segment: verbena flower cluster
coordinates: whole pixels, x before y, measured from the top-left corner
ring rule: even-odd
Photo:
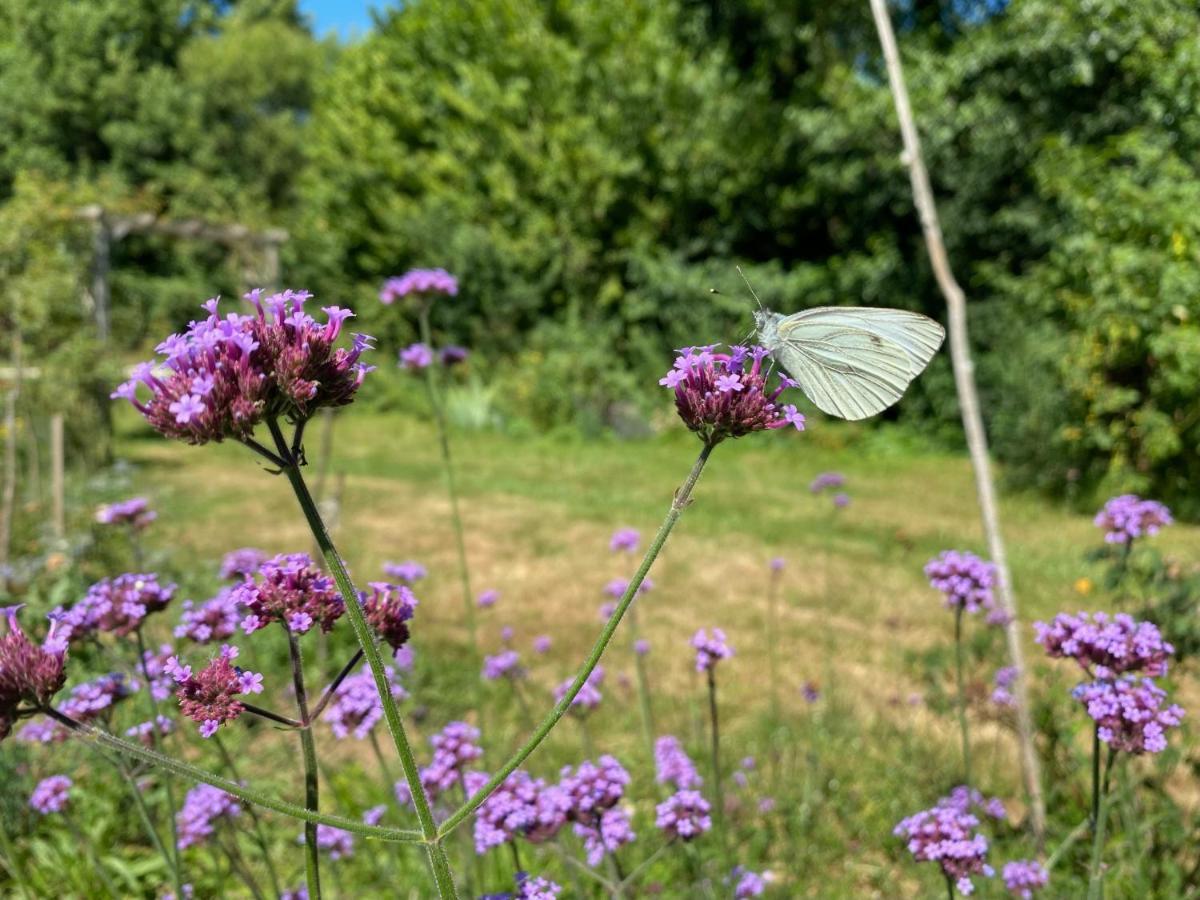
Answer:
[[[144,497],[135,497],[127,500],[103,505],[96,510],[95,521],[100,524],[109,525],[120,525],[129,527],[134,530],[142,530],[149,526],[157,517],[157,513],[150,508],[148,500]]]
[[[469,351],[461,346],[451,345],[446,346],[436,351],[424,343],[418,342],[410,345],[401,350],[399,354],[399,364],[401,368],[409,370],[422,370],[432,365],[435,359],[445,368],[450,368],[465,362],[469,356]]]
[[[566,792],[558,785],[547,785],[543,779],[535,779],[522,770],[516,770],[491,794],[478,811],[474,829],[475,850],[481,855],[489,849],[520,837],[532,843],[540,843],[554,838],[566,823],[572,804]]]
[[[579,715],[586,715],[597,707],[602,700],[602,694],[599,689],[605,679],[605,671],[602,665],[596,665],[570,704],[570,712]],[[555,701],[559,702],[565,697],[575,679],[569,678],[556,687],[554,694]]]
[[[69,792],[73,784],[72,780],[68,777],[63,775],[55,775],[42,780],[36,786],[30,797],[29,803],[30,807],[40,814],[45,815],[61,812],[67,808],[69,801]]]
[[[678,739],[669,734],[656,739],[654,750],[657,782],[661,784],[671,784],[678,790],[690,790],[704,783],[693,762],[684,750]]]
[[[612,534],[609,545],[611,551],[633,553],[637,551],[640,541],[640,532],[632,528],[620,528]]]
[[[1169,508],[1157,501],[1144,499],[1132,494],[1126,494],[1109,499],[1094,519],[1094,524],[1104,530],[1106,543],[1129,544],[1139,537],[1157,534],[1160,529],[1174,523]]]
[[[220,567],[219,574],[222,579],[240,581],[246,577],[254,574],[258,568],[268,557],[265,552],[256,548],[247,547],[234,550],[224,555]]]
[[[499,591],[492,589],[488,589],[481,592],[478,596],[476,601],[479,608],[486,609],[494,607],[498,601],[500,596]]]
[[[573,770],[570,766],[563,768],[560,786],[568,797],[571,807],[569,815],[576,835],[583,839],[589,865],[596,866],[603,857],[636,839],[627,812],[617,806],[624,795],[625,788],[630,782],[630,776],[615,758],[605,755],[596,764],[586,760]]]
[[[794,405],[780,405],[777,400],[784,389],[796,386],[792,380],[780,374],[778,387],[770,388],[762,364],[769,353],[764,347],[729,346],[729,353],[715,353],[717,345],[681,349],[673,367],[658,383],[674,391],[677,411],[687,427],[698,434],[706,444],[713,445],[726,438],[735,438],[758,431],[782,428],[790,425],[801,431],[805,429],[805,418]]]
[[[996,570],[994,565],[969,552],[947,550],[928,562],[924,570],[931,586],[944,594],[946,607],[972,613],[985,609],[991,610],[994,605],[993,589],[996,583]]]
[[[145,674],[149,681],[149,689],[155,701],[165,701],[171,694],[174,688],[174,680],[167,667],[169,661],[174,654],[173,649],[170,644],[162,644],[157,651],[148,649],[143,654],[143,661],[138,671],[139,675]],[[130,686],[135,690],[139,689],[140,685],[136,681]]]
[[[483,750],[478,744],[480,736],[479,730],[464,722],[451,722],[429,739],[433,749],[433,757],[429,765],[421,769],[420,779],[431,801],[460,783],[467,787],[466,776],[466,767],[483,756]],[[395,795],[402,806],[411,803],[411,794],[406,782],[396,782]]]
[[[622,598],[630,586],[631,580],[624,578],[615,578],[606,583],[603,592],[607,595],[617,600]],[[642,580],[637,589],[636,595],[641,596],[651,591],[654,587],[653,581],[647,577]],[[612,609],[601,617],[606,618],[611,615]]]
[[[64,612],[58,613],[60,625],[68,632],[66,636],[73,643],[100,632],[111,633],[119,637],[127,636],[139,628],[149,614],[165,609],[173,598],[176,588],[174,584],[160,585],[157,575],[149,573],[136,574],[128,573],[93,584],[82,599]]]
[[[192,600],[185,600],[182,605],[182,612],[179,625],[174,628],[174,635],[178,638],[187,638],[201,644],[225,640],[234,635],[241,617],[241,610],[233,592],[234,588],[226,587],[220,590],[217,595],[197,606]],[[238,577],[246,577],[244,573]]]
[[[380,582],[370,582],[370,593],[360,593],[360,600],[365,617],[370,625],[393,650],[398,650],[406,644],[410,636],[409,624],[419,602],[410,588],[404,585],[396,585]]]
[[[737,866],[732,873],[734,884],[734,900],[747,900],[747,898],[762,896],[766,889],[766,879],[761,875],[741,866]]]
[[[248,611],[240,624],[244,632],[249,635],[275,621],[284,623],[290,632],[300,634],[307,633],[316,623],[324,633],[330,631],[334,623],[344,612],[344,603],[332,578],[321,572],[306,553],[279,555],[263,563],[257,573],[260,581],[249,575],[232,591],[232,599]]]
[[[995,872],[986,862],[988,843],[986,838],[975,830],[979,824],[978,818],[954,805],[939,805],[902,820],[894,829],[894,834],[907,840],[908,849],[916,861],[931,861],[937,863],[962,894],[969,895],[975,891],[971,876],[982,875],[990,878]]]
[[[939,799],[937,806],[952,808],[964,813],[975,811],[981,812],[994,819],[1001,820],[1005,819],[1006,812],[1002,802],[997,798],[987,798],[977,789],[969,789],[964,785],[960,785],[953,788],[950,794]]]
[[[709,804],[697,790],[680,790],[656,806],[656,826],[670,839],[677,839],[685,842],[693,840],[712,828]]]
[[[216,827],[221,821],[234,819],[242,813],[242,807],[233,796],[211,785],[199,784],[188,791],[182,807],[176,816],[177,846],[182,849],[204,843],[214,832]]]
[[[1102,680],[1078,686],[1072,694],[1085,705],[1089,716],[1096,722],[1099,738],[1114,749],[1136,754],[1161,752],[1167,748],[1166,729],[1180,725],[1185,711],[1177,705],[1162,708],[1167,694],[1150,679],[1121,678],[1114,681]]]
[[[334,737],[340,740],[352,736],[359,740],[365,739],[383,715],[383,707],[370,668],[365,666],[362,670],[345,678],[336,689],[322,717],[329,724]],[[395,669],[389,666],[385,670],[392,697],[398,701],[405,699],[409,695],[396,679]]]
[[[520,654],[514,650],[505,650],[498,654],[485,656],[482,675],[486,680],[497,680],[501,678],[517,679],[523,675],[523,670],[520,664]]]
[[[162,715],[158,715],[155,719],[142,722],[130,727],[126,730],[125,735],[135,739],[147,747],[153,747],[157,742],[157,738],[173,733],[175,725],[174,721]]]
[[[443,294],[449,296],[456,296],[458,292],[458,280],[442,268],[428,269],[416,268],[408,271],[400,276],[388,278],[381,289],[379,297],[380,301],[386,305],[391,305],[397,300],[413,295]]]
[[[480,900],[556,900],[563,890],[561,886],[543,877],[531,875],[525,872],[517,872],[515,877],[516,891],[482,895]]]
[[[1014,699],[1011,690],[1016,681],[1018,670],[1014,667],[1003,667],[998,669],[994,677],[994,689],[991,696],[991,701],[999,706],[1009,707],[1014,705]]]
[[[58,704],[57,708],[63,714],[78,722],[86,724],[105,714],[118,702],[132,694],[131,686],[123,673],[110,673],[73,687],[67,699]],[[31,722],[22,728],[17,737],[23,741],[39,743],[63,742],[70,735],[66,728],[53,720]]]
[[[18,716],[18,709],[23,704],[39,708],[47,706],[52,698],[62,687],[65,681],[64,671],[66,644],[53,623],[43,643],[39,645],[32,642],[22,629],[17,619],[20,606],[0,609],[0,614],[7,624],[7,631],[0,639],[0,741],[8,736]]]
[[[389,577],[410,585],[426,577],[427,571],[423,565],[411,560],[398,563],[387,562],[383,566],[383,572]]]
[[[156,348],[162,359],[136,366],[132,378],[118,387],[112,396],[128,400],[162,435],[194,444],[230,439],[247,439],[263,419],[282,417],[302,422],[322,407],[337,407],[351,402],[369,368],[358,361],[370,345],[371,337],[355,333],[351,348],[334,348],[345,321],[354,313],[335,306],[323,307],[328,322],[321,324],[303,311],[309,292],[289,290],[264,298],[258,289],[245,296],[255,309],[254,315],[218,314],[219,301],[214,298],[203,304],[208,316],[192,322],[184,333],[171,335]],[[138,389],[147,388],[151,397],[143,401]]]
[[[195,676],[190,666],[184,665],[174,656],[168,661],[167,670],[175,680],[182,714],[201,725],[199,730],[202,737],[211,737],[223,723],[237,719],[246,707],[236,698],[241,695],[263,692],[262,675],[236,668],[232,662],[238,655],[237,648],[224,644],[219,655]]]
[[[1121,613],[1111,616],[1103,612],[1090,613],[1083,612],[1076,614],[1060,613],[1049,623],[1034,622],[1036,641],[1042,644],[1050,658],[1073,658],[1091,677],[1103,679],[1126,673],[1139,672],[1151,677],[1164,676],[1167,671],[1169,658],[1174,652],[1174,647],[1163,639],[1160,630],[1151,622],[1135,620],[1127,614]]]
[[[1017,860],[1004,864],[1001,874],[1006,888],[1011,894],[1024,900],[1032,900],[1035,893],[1048,884],[1049,874],[1045,867],[1039,862],[1035,860]]]
[[[697,672],[710,672],[720,660],[733,656],[733,649],[728,645],[724,631],[719,628],[712,628],[711,635],[704,629],[699,629],[691,639],[691,646],[696,649],[695,667]]]
[[[327,853],[330,859],[334,861],[352,856],[354,851],[354,837],[352,833],[336,827],[324,824],[318,824],[316,831],[316,842],[318,849]],[[300,843],[304,842],[305,836],[301,832]]]

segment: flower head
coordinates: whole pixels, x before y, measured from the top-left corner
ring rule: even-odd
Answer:
[[[158,575],[128,573],[93,584],[82,599],[61,615],[60,623],[68,639],[74,643],[97,632],[106,632],[123,638],[139,629],[149,614],[165,609],[175,595],[176,584],[159,584]]]
[[[192,600],[185,600],[182,605],[183,611],[180,618],[180,624],[173,630],[176,638],[188,638],[200,644],[226,640],[235,633],[239,620],[239,605],[234,596],[234,588],[224,586],[217,595],[197,606]]]
[[[968,552],[948,550],[928,562],[924,570],[931,586],[944,594],[946,607],[972,613],[982,609],[992,609],[994,605],[993,590],[996,583],[996,570],[994,565]]]
[[[468,783],[471,774],[466,767],[483,756],[483,750],[477,743],[480,737],[479,730],[464,722],[458,721],[447,724],[441,731],[429,738],[434,751],[431,763],[420,770],[420,779],[431,801],[461,783],[470,795],[472,791]],[[402,781],[395,785],[396,798],[402,804],[410,804],[412,798],[406,783]]]
[[[55,775],[42,780],[36,786],[30,797],[29,806],[42,815],[46,815],[63,811],[67,807],[69,800],[69,791],[73,784],[71,779],[63,775]]]
[[[615,758],[609,755],[602,755],[597,763],[586,760],[573,769],[569,766],[563,768],[559,784],[570,802],[569,817],[575,822],[592,822],[604,811],[612,808],[623,798],[625,789],[631,781],[628,773]]]
[[[439,350],[438,355],[440,363],[445,367],[448,368],[464,363],[469,356],[469,351],[464,347],[453,345],[448,345]]]
[[[571,702],[570,711],[578,715],[585,715],[594,709],[600,704],[602,697],[599,687],[603,682],[605,675],[605,669],[598,664],[593,670]],[[556,688],[554,694],[556,703],[568,693],[574,681],[572,677],[564,681]]]
[[[695,669],[699,672],[708,672],[714,669],[717,663],[721,660],[733,656],[733,651],[726,641],[726,636],[723,630],[718,628],[712,628],[711,637],[705,629],[698,630],[691,640],[691,646],[696,649]]]
[[[201,737],[210,738],[223,723],[237,719],[246,708],[236,697],[246,694],[262,692],[262,675],[238,669],[232,662],[238,655],[237,648],[224,644],[219,655],[197,674],[193,674],[191,667],[182,664],[174,657],[168,662],[167,669],[175,680],[182,714],[199,724]]]
[[[614,552],[620,552],[635,553],[639,545],[640,539],[640,532],[632,528],[620,528],[614,532],[610,540],[610,550]]]
[[[1045,867],[1039,862],[1035,860],[1018,860],[1004,864],[1001,875],[1009,893],[1024,900],[1032,900],[1034,893],[1048,884],[1049,874]]]
[[[536,653],[541,654],[545,654],[551,649],[552,641],[548,635],[539,635],[533,639],[533,648]]]
[[[738,865],[734,870],[732,876],[734,883],[734,900],[747,900],[747,898],[762,896],[766,889],[766,879],[761,875]]]
[[[976,875],[992,876],[993,870],[986,862],[988,847],[987,838],[975,831],[980,822],[975,816],[952,805],[939,805],[902,820],[894,829],[894,834],[907,839],[907,846],[916,861],[932,861],[938,863],[945,875],[954,881],[959,892],[970,895],[975,889],[970,877]]]
[[[773,557],[770,562],[770,569],[774,572],[781,572],[785,567],[785,560],[781,557]]]
[[[123,525],[139,531],[144,529],[157,519],[157,513],[149,507],[149,501],[144,497],[135,497],[127,500],[103,505],[96,510],[95,521],[100,524],[110,525]]]
[[[994,678],[995,687],[991,696],[992,702],[1000,706],[1009,707],[1014,706],[1014,699],[1010,690],[1017,678],[1018,670],[1014,667],[1003,667],[996,671]]]
[[[224,555],[220,568],[220,575],[221,579],[240,581],[246,577],[254,574],[262,563],[268,558],[265,552],[256,548],[244,547],[230,552]]]
[[[817,494],[830,490],[839,488],[845,485],[846,479],[842,473],[830,471],[818,474],[809,485],[810,493]]]
[[[573,830],[576,835],[583,839],[586,858],[589,865],[594,867],[598,865],[606,854],[614,853],[621,847],[634,841],[636,837],[628,814],[623,808],[615,807],[605,810],[593,819],[586,821],[576,821],[573,825]]]
[[[188,791],[181,809],[176,816],[177,844],[180,850],[203,843],[211,836],[220,820],[237,818],[241,813],[243,808],[233,796],[218,788],[205,784],[199,784]]]
[[[370,593],[360,593],[360,599],[366,620],[393,650],[398,650],[406,644],[410,636],[409,621],[413,618],[418,601],[409,586],[372,582],[368,585]]]
[[[174,723],[171,719],[159,714],[155,719],[142,722],[128,728],[125,733],[127,737],[134,738],[147,747],[154,747],[159,737],[171,734],[174,730]]]
[[[383,710],[373,677],[368,667],[364,666],[362,670],[345,678],[335,691],[331,700],[322,717],[329,724],[334,735],[339,740],[351,736],[359,740],[365,739],[383,715]],[[397,680],[395,670],[386,666],[385,670],[392,697],[398,701],[407,698],[407,693]]]
[[[1149,679],[1122,678],[1115,681],[1102,680],[1081,685],[1074,690],[1073,696],[1084,704],[1089,715],[1097,724],[1099,738],[1114,749],[1134,754],[1157,753],[1167,749],[1166,729],[1180,725],[1185,711],[1177,705],[1162,708],[1167,694]]]
[[[318,823],[316,831],[316,843],[319,850],[326,852],[331,860],[336,860],[352,857],[354,850],[354,836],[351,832],[332,826]],[[304,842],[303,832],[300,836],[300,843]]]
[[[710,805],[697,790],[680,790],[656,806],[656,826],[670,839],[678,839],[686,842],[692,840],[711,829]]]
[[[494,607],[500,596],[499,590],[491,589],[487,589],[480,593],[477,598],[477,606],[484,609]]]
[[[249,437],[263,418],[306,419],[319,409],[350,404],[369,368],[358,361],[372,339],[356,334],[351,348],[334,348],[344,322],[353,313],[337,307],[324,307],[327,323],[322,325],[302,310],[309,292],[287,290],[264,299],[258,289],[245,296],[257,311],[249,316],[232,313],[219,317],[215,298],[204,305],[209,315],[191,323],[184,334],[171,336],[157,347],[162,359],[136,367],[133,378],[117,388],[112,397],[127,399],[162,435],[194,444]],[[149,400],[141,399],[140,388],[149,390]]]
[[[479,809],[474,828],[475,851],[481,855],[491,848],[521,837],[533,843],[539,843],[553,838],[566,822],[571,806],[569,798],[560,787],[546,784],[542,779],[535,779],[522,770],[515,770],[487,799]]]
[[[290,632],[302,634],[318,623],[323,632],[330,631],[334,623],[344,612],[344,604],[332,578],[320,572],[307,553],[279,555],[263,563],[258,570],[259,581],[248,575],[243,583],[235,587],[231,597],[248,611],[240,624],[244,632],[250,634],[274,621],[284,623]]]
[[[1147,621],[1138,621],[1123,613],[1112,616],[1102,612],[1091,614],[1084,612],[1075,615],[1063,613],[1057,614],[1050,624],[1034,622],[1036,641],[1041,644],[1051,658],[1072,658],[1092,677],[1103,679],[1126,673],[1139,673],[1152,677],[1165,676],[1174,647],[1163,639],[1158,627]]]
[[[17,621],[18,607],[8,607],[0,611],[7,625],[7,631],[0,639],[0,740],[8,736],[18,714],[18,707],[23,703],[43,708],[62,687],[65,681],[64,671],[66,648],[53,623],[44,642],[39,646],[30,640]]]
[[[1132,493],[1111,498],[1097,514],[1094,520],[1095,525],[1105,530],[1105,539],[1107,543],[1127,544],[1144,535],[1155,535],[1162,528],[1174,523],[1169,508],[1157,501],[1143,499]]]
[[[657,739],[654,750],[657,782],[661,784],[673,784],[677,790],[690,790],[704,783],[693,762],[684,750],[679,740],[670,734]]]
[[[433,352],[425,343],[413,343],[399,352],[399,367],[410,370],[419,370],[427,368],[433,361]]]
[[[488,680],[497,680],[501,678],[518,679],[524,674],[520,664],[520,657],[518,652],[514,650],[507,650],[495,655],[485,656],[482,677]]]
[[[637,638],[634,643],[634,650],[637,655],[644,656],[650,652],[651,646],[648,640],[643,638]]]
[[[401,276],[388,278],[381,289],[379,297],[380,301],[386,305],[391,305],[397,300],[413,295],[424,296],[437,294],[456,296],[458,292],[458,280],[442,268],[428,269],[415,268],[406,272]]]
[[[426,577],[427,572],[425,567],[415,561],[410,560],[397,563],[388,562],[383,565],[383,572],[389,577],[410,585]]]
[[[735,438],[758,431],[792,426],[801,431],[805,429],[805,417],[792,405],[780,406],[777,400],[789,382],[782,382],[778,387],[770,388],[761,363],[767,352],[761,348],[729,347],[730,353],[716,353],[715,346],[686,348],[680,351],[673,368],[658,383],[674,391],[677,411],[687,427],[698,434],[705,443],[713,445],[728,437]]]

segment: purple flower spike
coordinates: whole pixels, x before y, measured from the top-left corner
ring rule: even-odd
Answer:
[[[569,796],[559,786],[549,786],[541,779],[534,779],[522,770],[515,770],[480,807],[474,827],[475,850],[479,854],[519,837],[534,843],[539,843],[553,839],[566,823],[572,805]]]
[[[1009,893],[1024,900],[1032,900],[1036,892],[1045,887],[1049,880],[1049,873],[1041,863],[1035,860],[1017,860],[1005,864],[1002,870],[1002,878]]]
[[[137,630],[149,614],[163,610],[173,598],[177,587],[173,584],[160,585],[157,575],[129,573],[110,579],[104,579],[90,587],[83,599],[59,616],[59,624],[65,638],[75,643],[97,632],[106,632],[122,638]]]
[[[986,838],[974,830],[979,824],[977,817],[954,806],[940,805],[917,813],[901,821],[894,830],[894,834],[907,840],[907,846],[916,861],[936,861],[946,876],[953,881],[960,892],[967,895],[973,893],[974,887],[970,877],[977,875],[991,877],[995,872],[986,861],[988,843]]]
[[[603,682],[605,675],[603,666],[597,665],[571,702],[570,711],[577,715],[585,715],[593,710],[600,704],[602,697],[599,687]],[[564,681],[556,688],[554,694],[556,703],[560,701],[568,692],[575,679],[571,678]]]
[[[781,572],[785,567],[785,560],[781,557],[776,557],[771,559],[770,564],[770,569],[775,572]]]
[[[1095,525],[1105,530],[1105,539],[1107,543],[1129,544],[1141,536],[1157,534],[1160,529],[1174,523],[1169,508],[1157,501],[1146,500],[1132,494],[1116,496],[1107,501],[1094,520]]]
[[[258,549],[247,547],[228,552],[223,558],[220,569],[220,578],[227,580],[240,581],[246,577],[254,574],[262,563],[268,558],[266,553]]]
[[[359,741],[367,738],[374,727],[382,717],[383,710],[373,677],[368,667],[364,666],[360,672],[349,676],[339,685],[322,717],[329,724],[334,737],[340,740],[352,736]],[[394,700],[401,701],[409,695],[397,681],[395,670],[391,667],[384,667],[391,693]]]
[[[123,501],[104,505],[98,508],[95,514],[95,521],[101,524],[123,525],[137,531],[143,530],[156,520],[158,514],[149,507],[148,499],[142,497],[136,497]]]
[[[263,563],[258,572],[259,581],[248,575],[243,583],[235,587],[231,597],[248,611],[240,624],[244,632],[250,634],[274,621],[284,623],[293,633],[305,633],[315,624],[319,624],[323,632],[331,631],[334,623],[344,612],[344,605],[333,579],[319,571],[311,558],[306,553],[280,555]]]
[[[422,269],[407,270],[402,276],[392,277],[386,280],[380,292],[379,299],[385,306],[410,296],[425,296],[439,294],[449,296],[456,296],[458,292],[458,280],[442,268]]]
[[[548,635],[540,635],[534,638],[533,645],[534,651],[540,655],[546,653],[551,649],[552,641]]]
[[[1059,613],[1049,625],[1041,622],[1034,623],[1036,638],[1051,658],[1073,658],[1092,678],[1107,679],[1116,675],[1136,672],[1152,677],[1165,676],[1174,647],[1163,639],[1159,629],[1152,622],[1138,621],[1123,613],[1112,616],[1102,612],[1091,614],[1083,612],[1075,615]]]
[[[232,636],[236,631],[240,616],[239,606],[233,595],[233,588],[225,587],[216,596],[198,606],[191,600],[183,601],[180,623],[174,630],[174,635],[178,638],[188,638],[200,644],[204,644],[225,640]]]
[[[516,650],[507,650],[498,654],[485,657],[482,677],[487,680],[497,680],[501,678],[507,678],[511,680],[516,680],[522,677],[524,672],[520,664],[520,657]]]
[[[1016,667],[1003,667],[996,672],[994,679],[995,687],[991,696],[992,702],[1003,707],[1011,707],[1015,702],[1010,690],[1015,682],[1018,674]]]
[[[42,815],[47,815],[63,811],[69,803],[69,791],[73,784],[71,779],[63,775],[55,775],[42,780],[35,788],[31,795],[29,802],[30,807]]]
[[[674,391],[677,410],[685,425],[710,446],[726,438],[736,438],[758,431],[792,426],[803,432],[806,418],[792,405],[779,405],[778,400],[786,385],[770,388],[762,364],[766,350],[731,347],[729,354],[715,353],[715,346],[686,348],[680,351],[673,368],[658,383]]]
[[[983,609],[991,610],[994,606],[993,589],[996,583],[996,570],[994,565],[968,552],[948,550],[927,563],[924,570],[931,586],[945,594],[945,607],[952,609],[961,609],[970,614]]]
[[[656,826],[669,839],[678,839],[685,842],[693,840],[711,829],[710,806],[700,793],[694,790],[681,790],[656,806]]]
[[[216,825],[223,819],[229,820],[238,817],[243,809],[233,796],[215,787],[205,784],[199,784],[187,792],[183,806],[176,816],[177,834],[177,845],[181,850],[205,842],[214,833]]]
[[[133,377],[115,390],[111,397],[128,400],[160,434],[194,444],[250,437],[256,425],[269,417],[304,421],[319,409],[350,404],[369,369],[358,360],[370,346],[371,337],[355,334],[351,349],[334,349],[348,311],[326,307],[327,324],[321,324],[302,311],[309,293],[289,290],[264,298],[258,289],[246,296],[257,314],[218,316],[216,299],[204,305],[209,315],[191,323],[184,335],[173,335],[156,348],[163,358],[134,368]],[[143,387],[151,394],[144,402],[138,393]]]
[[[747,898],[762,896],[766,889],[766,879],[762,876],[741,866],[734,868],[732,875],[734,882],[734,900],[747,900]]]
[[[733,656],[733,651],[726,641],[726,636],[723,630],[718,628],[712,628],[711,637],[705,629],[698,630],[691,640],[692,647],[696,649],[695,669],[699,672],[708,672],[714,669],[719,661]]]
[[[1097,723],[1099,739],[1114,749],[1134,754],[1159,753],[1167,748],[1166,729],[1180,725],[1185,711],[1177,705],[1161,708],[1167,694],[1149,679],[1122,678],[1116,681],[1101,681],[1080,685],[1072,694],[1086,706],[1088,714]]]
[[[661,784],[671,784],[678,790],[689,790],[700,786],[704,782],[693,763],[676,737],[668,735],[658,738],[655,744],[656,781]]]

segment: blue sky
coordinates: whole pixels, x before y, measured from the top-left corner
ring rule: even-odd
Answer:
[[[319,36],[324,36],[331,31],[336,33],[343,40],[348,40],[369,30],[372,24],[368,10],[372,7],[382,8],[391,4],[387,0],[300,0],[300,9],[314,20],[314,32]]]

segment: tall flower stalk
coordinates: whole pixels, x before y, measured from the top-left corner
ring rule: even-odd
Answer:
[[[719,712],[717,691],[716,668],[719,662],[734,655],[728,644],[724,632],[718,628],[713,628],[710,634],[703,629],[696,632],[691,643],[696,652],[695,669],[706,676],[710,731],[710,761],[713,780],[714,796],[718,822],[722,823],[722,834],[725,812],[720,751]]]
[[[960,729],[964,778],[964,783],[969,791],[972,785],[970,744],[964,670],[962,630],[963,610],[960,606],[955,612],[955,655],[958,717]]]
[[[298,730],[304,770],[305,798],[305,808],[313,812],[319,811],[319,781],[316,752],[309,713],[303,670],[303,661],[297,635],[285,625],[297,708],[304,726]],[[317,823],[308,820],[304,825],[305,863],[306,881],[310,900],[319,900],[321,893],[319,859],[317,840]]]

